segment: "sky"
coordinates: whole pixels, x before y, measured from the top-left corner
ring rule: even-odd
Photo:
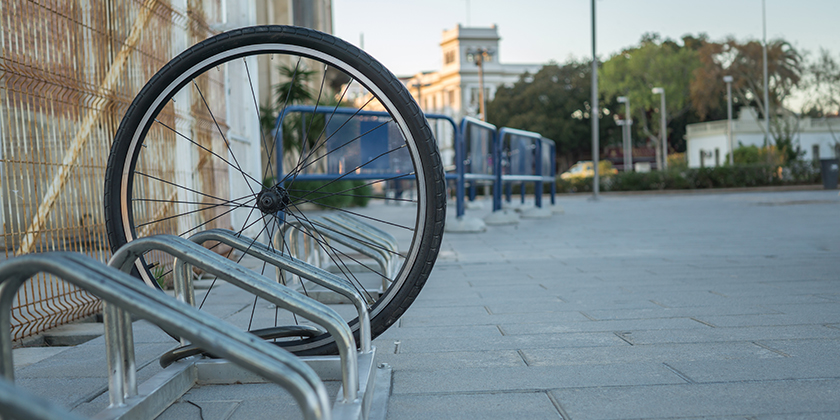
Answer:
[[[363,33],[364,49],[398,76],[412,75],[418,72],[439,70],[443,61],[439,45],[443,29],[453,29],[459,23],[464,26],[487,27],[496,23],[500,37],[499,60],[503,63],[547,63],[552,60],[561,63],[573,59],[589,59],[591,55],[591,0],[333,0],[334,34],[358,46]],[[643,33],[656,32],[662,36],[678,40],[685,34],[707,33],[713,42],[731,36],[741,41],[762,38],[762,0],[596,0],[596,44],[598,57],[603,60],[627,47],[637,45]],[[766,0],[767,39],[783,38],[800,50],[810,51],[813,58],[824,47],[840,60],[840,0]]]

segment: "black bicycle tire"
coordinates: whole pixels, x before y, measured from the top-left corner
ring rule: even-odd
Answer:
[[[382,333],[402,315],[416,298],[428,278],[440,247],[444,226],[446,201],[443,169],[434,138],[422,112],[404,86],[393,74],[363,51],[333,36],[309,29],[284,26],[259,26],[238,29],[218,35],[198,43],[173,59],[153,76],[133,101],[121,123],[112,146],[106,171],[104,200],[107,231],[112,250],[116,250],[128,241],[123,221],[124,206],[120,198],[124,177],[123,170],[129,158],[133,167],[141,149],[136,143],[130,151],[132,139],[139,129],[143,137],[153,122],[149,121],[142,128],[140,120],[166,87],[172,85],[173,80],[205,59],[244,46],[272,45],[279,44],[299,46],[315,50],[348,64],[364,75],[393,102],[393,107],[405,120],[420,159],[415,165],[421,165],[427,192],[424,203],[422,229],[417,247],[415,263],[410,266],[401,287],[392,292],[384,307],[378,307],[381,302],[374,303],[371,324],[373,338]],[[337,352],[334,343],[322,337],[291,345],[290,350],[298,354],[324,354]],[[219,63],[210,63],[203,71]],[[164,105],[151,113],[155,116]],[[310,345],[309,341],[325,345]],[[131,178],[125,183],[131,185]]]

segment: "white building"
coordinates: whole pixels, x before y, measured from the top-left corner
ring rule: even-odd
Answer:
[[[503,64],[500,60],[499,36],[496,26],[486,27],[464,27],[460,25],[452,29],[443,31],[442,40],[440,44],[443,67],[438,71],[430,71],[418,73],[412,76],[401,78],[424,112],[442,114],[452,117],[458,123],[463,116],[479,116],[479,68],[469,55],[481,49],[487,50],[491,55],[483,61],[483,81],[486,104],[492,100],[498,87],[516,82],[525,71],[534,74],[540,70],[542,64]],[[450,164],[454,156],[451,132],[444,124],[431,121],[436,133],[444,162]]]
[[[687,125],[687,132],[686,136],[687,144],[686,151],[689,167],[719,166],[724,164],[728,159],[729,147],[727,139],[727,120],[721,120]],[[798,145],[804,153],[802,160],[815,160],[840,157],[840,117],[832,118],[804,118],[800,119],[793,135],[793,142],[794,146]],[[745,146],[755,145],[761,148],[764,144],[763,120],[756,119],[754,108],[742,108],[739,117],[732,121],[733,144],[736,149],[741,144]]]

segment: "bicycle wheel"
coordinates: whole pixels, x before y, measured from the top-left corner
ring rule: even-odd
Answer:
[[[105,184],[105,215],[109,239],[113,250],[136,238],[165,233],[186,237],[209,228],[226,228],[266,242],[287,223],[295,223],[316,248],[325,265],[367,294],[374,338],[395,322],[413,302],[429,275],[440,246],[445,215],[445,191],[443,170],[435,141],[422,112],[396,77],[366,53],[334,36],[303,28],[283,26],[261,26],[238,29],[215,36],[188,49],[164,66],[137,95],[120,124],[108,161]],[[324,209],[351,214],[380,229],[391,232],[399,241],[399,251],[394,253],[395,269],[386,274],[359,255],[328,239],[320,225],[305,223]],[[321,110],[318,118],[301,116],[296,132],[299,146],[279,136],[280,130],[253,129],[260,119],[258,68],[284,65],[288,72],[286,98],[272,97],[277,107],[272,118],[290,108],[296,78],[313,77],[308,89],[311,105]],[[136,275],[153,288],[170,276],[171,258],[152,251],[136,262]],[[336,352],[332,337],[325,335],[277,343],[298,354],[323,354]],[[286,173],[274,173],[275,164],[261,166],[257,157],[241,155],[242,144],[261,143],[269,162],[286,162]],[[247,118],[237,116],[223,98],[243,94]],[[327,203],[329,196],[358,199],[367,205],[347,208]],[[368,110],[385,115],[381,130],[358,128],[371,120]],[[364,282],[369,277],[385,277],[387,286],[373,294]],[[348,107],[348,91],[361,91],[352,105],[357,113],[339,115],[336,110]],[[388,147],[365,159],[363,151],[384,138]],[[396,177],[383,175],[396,160],[409,167]],[[323,180],[317,185],[300,181],[316,172]],[[247,127],[238,132],[252,132],[251,138],[233,137],[237,127]],[[357,319],[347,314],[348,321],[358,336]],[[352,186],[335,189],[336,184],[354,178]],[[279,251],[291,252],[284,240]],[[273,156],[274,149],[283,150],[283,156]],[[341,87],[328,93],[330,83]],[[397,194],[388,188],[399,183]],[[340,165],[328,164],[340,156]]]

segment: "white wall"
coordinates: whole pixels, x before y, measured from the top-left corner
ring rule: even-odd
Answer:
[[[813,149],[815,145],[819,146],[819,159],[837,158],[840,150],[840,119],[819,119],[803,118],[799,121],[798,132],[794,135],[793,142],[794,147],[799,146],[803,153],[799,159],[810,160],[814,159]],[[697,168],[701,166],[701,151],[707,152],[704,166],[715,166],[714,150],[719,149],[721,165],[727,160],[726,156],[729,151],[726,133],[726,120],[688,125],[687,130],[687,157],[689,167]],[[736,149],[740,145],[748,146],[753,145],[760,147],[764,146],[764,135],[756,119],[746,110],[737,120],[733,120],[733,145]]]
[[[254,83],[253,92],[260,92],[260,81],[258,75],[258,66],[256,58],[252,57],[247,60],[250,73],[250,80],[240,59],[227,65],[225,74],[226,120],[229,128],[226,134],[232,152],[241,168],[256,180],[262,181],[261,140],[259,118],[255,108],[253,95],[249,83]],[[226,19],[225,26],[231,28],[256,25],[256,6],[253,0],[243,0],[233,1],[227,0],[225,14]],[[247,179],[236,170],[230,169],[229,174],[229,186],[232,197],[238,197],[251,190],[259,191],[260,185],[251,179]],[[231,212],[231,219],[233,226],[243,226],[255,220],[247,207]],[[262,224],[256,223],[245,232],[245,236],[254,237],[259,234]],[[246,221],[250,214],[252,220]],[[229,161],[234,162],[229,155]]]

